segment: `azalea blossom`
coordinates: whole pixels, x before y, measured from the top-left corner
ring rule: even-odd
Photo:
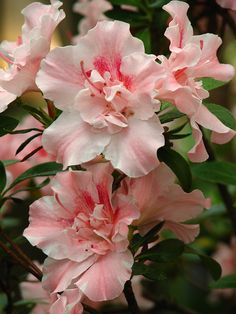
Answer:
[[[164,228],[170,230],[181,240],[187,243],[193,241],[199,232],[199,224],[184,224],[183,222],[197,217],[202,212],[203,208],[210,208],[210,200],[205,198],[200,190],[195,190],[189,193],[184,192],[180,186],[175,183],[175,176],[171,170],[162,162],[158,167],[147,175],[143,177],[134,179],[129,178],[125,178],[122,182],[121,190],[126,194],[134,197],[135,202],[141,213],[139,219],[133,222],[133,225],[137,225],[141,234],[143,235],[160,222],[164,220]]]
[[[42,140],[45,150],[52,155],[56,156],[57,161],[63,164],[65,168],[70,165],[77,165],[91,160],[102,153],[106,159],[111,161],[113,167],[119,169],[128,175],[134,177],[145,175],[159,164],[156,154],[158,148],[164,145],[163,128],[154,112],[160,108],[159,101],[154,99],[155,95],[154,89],[155,81],[159,77],[163,76],[161,66],[155,62],[155,56],[145,54],[142,41],[132,36],[127,23],[116,21],[104,21],[98,23],[94,29],[90,30],[86,36],[80,38],[78,45],[55,49],[49,53],[46,59],[42,61],[41,68],[37,77],[37,84],[44,93],[44,97],[53,101],[56,107],[64,111],[57,120],[45,130]]]
[[[201,131],[199,125],[209,129],[213,131],[211,138],[212,142],[222,144],[230,140],[236,133],[226,126],[212,113],[202,103],[203,99],[208,98],[209,94],[203,87],[200,79],[204,77],[209,77],[223,81],[228,81],[233,77],[234,71],[232,66],[227,64],[220,64],[216,54],[218,49],[222,42],[218,36],[213,34],[193,35],[193,29],[187,16],[188,4],[180,1],[173,1],[162,7],[171,15],[172,19],[164,35],[170,40],[170,49],[171,53],[169,59],[164,56],[158,56],[167,76],[162,80],[157,81],[158,98],[170,101],[175,104],[179,111],[185,113],[189,117],[193,132],[193,136],[195,140],[195,145],[189,152],[189,158],[195,162],[201,162],[207,159],[208,155],[203,143]]]
[[[30,223],[28,228],[24,231],[24,235],[33,245],[37,245],[43,252],[49,256],[44,263],[43,272],[43,286],[52,293],[63,291],[72,284],[78,287],[92,301],[110,300],[120,295],[124,287],[125,282],[130,278],[133,261],[133,257],[128,248],[128,226],[139,217],[139,212],[129,197],[118,193],[112,195],[112,169],[108,162],[91,166],[89,171],[66,172],[57,174],[52,184],[54,196],[45,196],[32,204],[30,210]]]
[[[25,18],[25,22],[22,27],[22,34],[18,38],[16,42],[3,41],[0,46],[0,57],[7,63],[7,67],[4,69],[0,69],[0,98],[1,102],[0,107],[0,112],[4,111],[11,102],[26,91],[33,91],[38,89],[35,83],[35,77],[40,65],[41,60],[46,56],[50,49],[51,38],[54,30],[56,27],[65,16],[64,10],[58,10],[62,4],[60,1],[51,0],[51,5],[44,5],[38,2],[30,3],[22,12]]]
[[[73,11],[80,14],[84,16],[80,21],[78,25],[78,29],[79,35],[74,37],[73,39],[73,43],[77,43],[78,39],[83,35],[87,34],[88,31],[94,27],[95,27],[98,21],[106,20],[108,19],[104,14],[105,12],[110,10],[113,8],[109,1],[103,0],[79,0],[74,4],[73,9]]]
[[[52,294],[43,289],[41,282],[37,280],[33,275],[29,274],[27,277],[27,281],[21,282],[20,287],[21,293],[24,300],[34,301],[36,304],[30,314],[83,314],[83,307],[81,303],[83,296],[78,288],[71,288],[66,290],[61,294],[56,293]]]

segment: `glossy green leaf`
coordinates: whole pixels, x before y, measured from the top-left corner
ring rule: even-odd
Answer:
[[[143,41],[145,48],[146,53],[151,53],[151,37],[149,28],[145,28],[145,29],[137,33],[136,36],[137,37]]]
[[[210,286],[211,288],[216,289],[223,289],[232,288],[236,288],[236,275],[234,274],[230,275],[228,275],[221,278],[215,282],[211,283]]]
[[[189,192],[191,188],[192,184],[192,177],[189,164],[188,163],[180,154],[173,150],[168,147],[162,147],[157,151],[157,155],[159,160],[164,162],[169,167],[170,167],[177,177],[183,189],[187,192]]]
[[[234,130],[236,130],[236,121],[234,117],[230,111],[226,108],[220,105],[219,105],[212,103],[205,103],[205,105],[208,109],[211,112],[225,125],[230,128]]]
[[[192,165],[192,172],[195,177],[205,181],[208,181],[214,183],[218,183],[228,185],[236,185],[236,164],[228,162],[218,161],[210,161],[212,162],[207,162],[199,164],[196,164]]]
[[[149,5],[149,7],[154,8],[162,8],[165,4],[169,3],[169,0],[157,0],[155,1]]]
[[[184,243],[181,241],[177,239],[168,239],[158,243],[158,244],[144,252],[139,254],[137,257],[138,260],[148,260],[158,262],[160,263],[173,261],[177,258],[183,253],[184,249]]]
[[[159,118],[162,124],[164,124],[170,122],[174,120],[182,117],[185,116],[184,114],[180,112],[175,108],[174,109],[167,113],[160,115],[159,114]]]
[[[203,86],[203,88],[209,91],[217,88],[222,86],[226,84],[226,82],[221,81],[213,79],[214,78],[203,78],[201,79]]]
[[[29,179],[35,177],[52,176],[57,174],[55,173],[62,171],[63,166],[62,165],[55,162],[48,162],[46,163],[40,164],[33,167],[27,170],[18,177],[15,180],[5,192],[9,190],[19,183],[27,179]]]
[[[41,136],[42,133],[37,133],[28,138],[17,148],[16,155],[22,151],[28,144],[36,138],[40,136]]]
[[[164,221],[159,223],[155,226],[148,232],[143,236],[138,235],[140,234],[135,234],[132,239],[130,244],[130,248],[133,253],[137,252],[138,249],[146,244],[150,243],[151,242],[155,239],[158,232],[160,231],[164,224]]]
[[[9,133],[9,131],[11,131],[15,129],[19,122],[19,121],[11,117],[7,116],[0,115],[0,137],[5,135]]]
[[[134,263],[133,267],[132,268],[132,274],[135,275],[142,275],[151,280],[160,281],[165,280],[167,279],[167,275],[165,270],[166,268],[166,263],[162,264],[153,263],[149,265],[146,265],[142,263]]]
[[[6,185],[7,181],[5,168],[3,163],[2,162],[1,160],[0,163],[0,195],[1,193],[4,189]]]
[[[140,3],[140,0],[110,0],[110,3],[114,5],[129,5],[137,7],[139,7]]]
[[[216,261],[212,258],[206,255],[191,247],[187,245],[185,247],[185,253],[193,254],[198,256],[201,260],[203,264],[209,272],[214,280],[218,280],[220,277],[222,272],[221,267],[217,261]]]

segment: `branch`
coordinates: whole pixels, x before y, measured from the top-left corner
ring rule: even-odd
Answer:
[[[140,312],[140,310],[137,303],[132,287],[131,282],[131,280],[127,280],[124,287],[124,291],[123,291],[127,302],[128,304],[129,309],[132,314],[139,314]]]

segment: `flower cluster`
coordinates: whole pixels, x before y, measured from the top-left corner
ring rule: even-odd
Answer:
[[[143,237],[159,224],[184,243],[191,243],[199,233],[199,224],[185,223],[198,216],[205,208],[210,208],[210,200],[204,197],[200,190],[184,191],[176,181],[175,173],[156,155],[158,150],[171,144],[166,136],[166,126],[161,123],[163,102],[170,102],[175,109],[186,116],[191,127],[195,144],[188,154],[190,161],[201,162],[208,158],[200,126],[212,131],[211,138],[212,142],[221,144],[229,141],[236,134],[208,109],[203,102],[209,95],[202,83],[202,78],[208,77],[227,82],[233,77],[233,66],[219,63],[216,53],[222,40],[214,34],[195,35],[187,15],[188,5],[180,1],[171,1],[162,8],[170,14],[171,19],[164,36],[170,41],[169,56],[146,54],[142,41],[130,33],[129,24],[119,21],[96,21],[105,19],[104,12],[113,8],[106,0],[83,1],[75,5],[74,9],[85,16],[80,25],[80,35],[75,41],[75,45],[56,48],[50,51],[50,42],[54,29],[65,16],[60,1],[51,1],[50,6],[34,2],[22,11],[26,21],[22,28],[22,34],[15,43],[3,42],[0,47],[0,55],[9,66],[0,72],[1,103],[0,110],[4,111],[13,100],[27,91],[40,91],[53,108],[56,114],[50,116],[51,122],[46,125],[42,135],[26,149],[34,151],[33,145],[44,146],[36,162],[53,160],[63,165],[63,170],[52,179],[51,186],[52,193],[37,200],[30,206],[29,225],[23,233],[31,244],[41,249],[47,256],[42,269],[43,274],[42,285],[45,290],[42,298],[47,300],[46,311],[52,313],[82,313],[83,307],[81,302],[85,298],[95,302],[111,300],[121,295],[125,285],[132,275],[132,267],[139,250],[134,252],[130,244],[135,236]],[[31,286],[26,283],[22,289],[27,294]],[[163,239],[155,237],[152,244]],[[29,127],[39,127],[36,122]]]

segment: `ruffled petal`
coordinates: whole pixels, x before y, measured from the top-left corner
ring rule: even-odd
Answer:
[[[132,177],[137,177],[145,175],[157,166],[159,162],[156,155],[158,148],[162,147],[164,144],[163,128],[160,123],[157,117],[154,117],[146,121],[130,118],[128,127],[120,132],[113,135],[110,144],[106,148],[104,152],[106,159],[110,160],[114,168],[119,169],[129,176]]]
[[[93,301],[100,301],[111,300],[117,297],[122,293],[124,286],[125,282],[130,279],[132,271],[131,269],[133,264],[133,257],[129,250],[122,253],[112,252],[104,256],[101,256],[97,262],[90,267],[84,274],[82,274],[78,281],[75,283],[86,296]]]

